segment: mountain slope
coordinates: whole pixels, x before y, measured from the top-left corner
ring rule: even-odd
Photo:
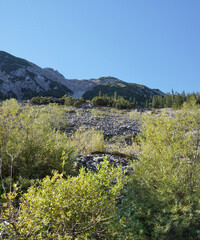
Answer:
[[[91,90],[86,92],[83,96],[86,99],[90,99],[90,100],[94,97],[99,95],[99,93],[102,95],[106,95],[112,97],[116,94],[123,97],[127,100],[131,100],[139,103],[149,101],[153,95],[163,95],[165,94],[156,89],[151,89],[143,85],[135,84],[136,83],[118,82],[109,82],[95,87]]]
[[[47,96],[60,97],[67,93],[72,95],[72,91],[64,85],[58,81],[56,81],[55,77],[48,75],[48,71],[39,67],[36,65],[23,59],[15,57],[5,52],[0,51],[0,98],[5,99],[10,97],[14,97],[18,99],[18,100],[29,99],[34,96]]]
[[[113,96],[115,90],[119,96],[120,95],[128,99],[140,99],[141,96],[146,95],[148,96],[153,95],[162,95],[163,93],[158,90],[154,90],[141,85],[127,83],[116,78],[112,77],[103,77],[96,79],[83,80],[71,79],[67,79],[60,73],[51,68],[42,68],[24,59],[19,58],[5,52],[0,51],[0,99],[4,99],[12,97],[22,100],[29,99],[35,96],[50,96],[58,98],[66,94],[70,95],[77,98],[83,96],[88,99],[90,99],[99,94],[99,90],[104,94],[108,95]]]

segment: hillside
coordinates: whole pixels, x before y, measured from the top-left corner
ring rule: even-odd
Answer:
[[[155,95],[165,95],[161,91],[153,89],[151,89],[143,85],[135,84],[137,83],[117,82],[109,82],[102,85],[99,85],[95,87],[91,90],[86,92],[83,96],[85,99],[89,99],[90,100],[94,97],[99,95],[99,93],[103,95],[106,95],[111,97],[115,95],[124,97],[127,101],[128,100],[134,101],[139,103],[148,101]]]
[[[86,99],[90,99],[96,96],[100,93],[113,96],[116,91],[118,96],[122,96],[127,99],[134,99],[139,102],[149,100],[152,95],[165,95],[158,90],[151,89],[143,85],[127,83],[114,77],[101,77],[97,79],[86,79],[82,80],[72,79],[67,79],[59,72],[51,68],[42,68],[24,59],[16,57],[3,51],[0,51],[0,99],[15,98],[19,100],[24,100],[29,99],[35,96],[45,96],[57,98],[61,97],[66,94],[67,94],[73,97],[79,98],[83,95]]]
[[[72,91],[60,82],[58,82],[55,76],[51,76],[46,69],[42,69],[36,65],[23,59],[15,57],[5,52],[0,51],[0,98],[4,99],[12,97],[16,98],[19,100],[29,99],[35,96],[46,96],[59,97],[67,93],[71,95]]]

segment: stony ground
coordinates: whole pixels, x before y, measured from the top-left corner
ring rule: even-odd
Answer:
[[[130,145],[132,144],[129,140],[131,136],[133,137],[137,135],[141,128],[141,123],[142,113],[135,110],[117,110],[110,108],[93,108],[88,107],[84,108],[69,108],[66,113],[67,121],[67,126],[66,133],[70,135],[74,133],[78,129],[82,127],[86,129],[93,129],[97,130],[102,131],[106,140],[106,149],[104,153],[92,153],[85,155],[81,155],[77,156],[76,160],[77,168],[82,166],[91,169],[95,171],[97,167],[105,157],[108,159],[111,164],[115,165],[119,165],[126,171],[130,170],[129,163],[131,159],[135,159],[137,154],[131,150],[132,146]]]
[[[119,136],[124,135],[134,135],[138,133],[141,127],[140,118],[140,113],[136,111],[121,111],[113,109],[94,108],[88,109],[84,109],[80,108],[75,110],[69,110],[66,114],[68,127],[67,132],[68,134],[75,132],[79,127],[83,127],[87,129],[94,129],[102,131],[105,137]]]
[[[73,134],[76,130],[82,127],[86,129],[93,129],[98,130],[103,132],[106,144],[105,152],[101,153],[91,153],[87,155],[81,155],[77,156],[77,167],[83,166],[91,169],[95,171],[97,167],[106,156],[110,163],[118,166],[119,165],[124,169],[129,169],[129,165],[130,161],[137,158],[138,151],[137,144],[134,145],[134,142],[129,139],[134,139],[137,134],[141,131],[142,127],[141,120],[143,114],[156,114],[160,112],[160,110],[145,110],[145,112],[136,109],[128,110],[118,110],[111,108],[95,108],[91,106],[87,105],[85,107],[79,108],[75,108],[69,107],[66,113],[67,122],[67,126],[66,133],[69,135]],[[169,115],[173,114],[171,109],[165,109]]]

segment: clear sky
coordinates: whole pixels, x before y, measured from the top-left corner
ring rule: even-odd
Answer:
[[[51,67],[56,69],[69,79],[82,79],[97,78],[103,76],[113,76],[128,82],[139,83],[152,88],[158,88],[165,92],[173,90],[179,92],[183,90],[187,92],[200,91],[200,0],[0,0],[0,49],[16,56],[24,58],[42,67]]]

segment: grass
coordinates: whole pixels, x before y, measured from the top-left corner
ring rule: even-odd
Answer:
[[[85,128],[81,127],[71,136],[71,146],[78,150],[79,153],[84,154],[90,154],[94,152],[104,152],[105,150],[105,143],[103,133],[100,131],[96,131],[95,129],[87,130]]]
[[[130,157],[135,155],[139,153],[140,151],[140,147],[134,139],[134,137],[129,135],[130,136],[124,136],[120,135],[122,136],[115,136],[107,140],[106,143],[105,147],[106,151],[115,154],[121,154],[125,155],[130,156]]]

